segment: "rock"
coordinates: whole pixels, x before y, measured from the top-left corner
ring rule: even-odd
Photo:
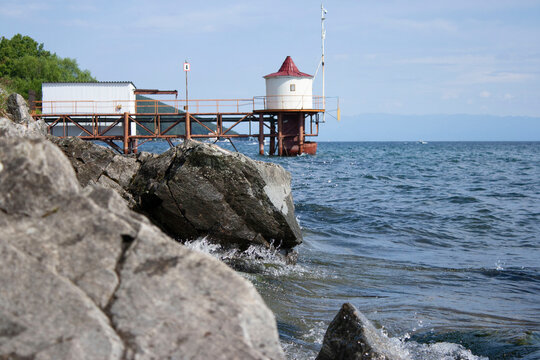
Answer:
[[[265,358],[276,359],[283,358],[276,332],[268,325],[276,323],[270,310],[261,308],[262,300],[253,287],[244,279],[238,276],[230,276],[232,271],[218,260],[207,258],[165,239],[147,226],[143,226],[137,239],[127,252],[121,268],[121,283],[115,295],[116,299],[110,309],[115,328],[122,334],[130,349],[127,357],[131,358],[133,352],[150,358],[253,359]]]
[[[61,138],[50,136],[49,139],[59,147],[69,159],[75,171],[80,184],[84,187],[90,184],[97,183],[116,191],[126,200],[132,208],[135,204],[132,195],[126,191],[130,184],[133,177],[140,168],[140,163],[135,156],[130,157],[121,155],[110,149],[98,145],[75,137]]]
[[[44,216],[48,213],[56,211],[67,195],[78,192],[80,187],[75,177],[74,171],[69,162],[57,147],[43,139],[26,139],[15,137],[11,138],[0,138],[0,162],[1,166],[0,177],[1,188],[0,195],[0,209],[6,213],[30,216]]]
[[[10,113],[14,122],[19,124],[28,125],[29,122],[33,121],[31,115],[30,115],[28,106],[25,99],[19,94],[14,93],[9,95],[6,103],[8,112]]]
[[[11,119],[0,117],[0,136],[7,137],[30,137],[35,138],[44,136],[47,132],[47,126],[43,120],[35,121],[32,117],[29,112],[27,103],[21,95],[17,94],[11,94],[8,98],[6,103],[8,112]]]
[[[295,217],[290,185],[290,174],[278,165],[256,161],[238,153],[232,153],[213,145],[190,141],[186,142],[158,156],[145,161],[134,178],[130,187],[130,191],[138,202],[138,210],[148,215],[154,223],[173,236],[182,239],[188,239],[204,236],[228,244],[233,243],[245,248],[253,244],[268,246],[273,242],[276,246],[289,249],[301,243],[301,231]]]
[[[46,266],[41,264],[34,258],[19,250],[8,242],[3,235],[0,244],[0,255],[2,262],[0,269],[0,286],[2,290],[0,296],[0,359],[121,359],[124,349],[123,343],[109,324],[109,319],[103,314],[86,294],[65,278],[58,276]]]
[[[374,327],[365,316],[360,313],[351,303],[345,303],[330,324],[324,337],[322,348],[316,359],[317,360],[368,360],[372,359],[377,360],[402,360],[404,358],[385,335]]]
[[[0,138],[0,255],[3,260],[0,276],[0,358],[91,359],[216,358],[283,359],[274,317],[252,285],[222,263],[206,255],[189,250],[168,237],[144,218],[127,207],[126,203],[115,191],[91,184],[82,190],[69,162],[58,148],[44,139]]]

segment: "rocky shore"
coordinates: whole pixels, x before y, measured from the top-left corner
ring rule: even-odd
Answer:
[[[200,161],[199,166],[205,168],[204,157],[182,158],[182,151],[198,154],[195,143],[162,156],[142,155],[131,158],[120,157],[104,149],[94,152],[83,149],[88,143],[78,143],[78,150],[53,138],[59,147],[45,137],[43,125],[32,120],[21,97],[13,95],[9,98],[11,118],[0,118],[0,253],[2,264],[0,271],[0,359],[147,359],[170,358],[229,359],[282,359],[284,355],[279,343],[275,318],[251,283],[214,258],[185,248],[142,215],[129,208],[145,210],[168,234],[197,236],[207,229],[219,241],[230,240],[236,244],[254,243],[268,245],[275,234],[253,225],[256,219],[240,220],[230,228],[217,226],[221,213],[211,222],[198,221],[189,208],[177,208],[176,220],[181,221],[183,216],[193,225],[188,232],[181,232],[167,216],[182,190],[165,192],[183,161]],[[276,198],[266,200],[261,206],[277,203],[265,213],[275,218],[274,223],[287,223],[284,206],[293,205],[289,190],[280,197],[272,193],[271,183],[268,189],[256,190],[262,194],[268,191]],[[192,188],[192,193],[207,206],[237,209],[223,193],[211,181],[215,179],[203,171],[200,175],[210,179],[203,185],[214,191],[212,199],[201,197],[199,187]],[[248,181],[262,181],[242,168],[226,177],[245,175]],[[140,178],[143,172],[153,172],[158,176],[147,187]],[[290,239],[283,243],[293,245],[301,240],[289,229]],[[237,229],[243,230],[239,236],[230,235]],[[153,198],[153,207],[148,204],[148,198]]]
[[[278,165],[255,161],[211,145],[190,141],[159,155],[145,153],[129,156],[119,155],[112,150],[75,138],[55,138],[46,135],[46,124],[32,120],[23,97],[13,94],[8,99],[8,117],[0,117],[0,287],[0,359],[284,359],[284,354],[279,342],[275,318],[251,283],[219,260],[184,247],[180,242],[204,236],[222,246],[244,250],[253,246],[278,249],[292,261],[295,253],[292,249],[302,241],[300,228],[295,218],[290,186],[290,174]],[[371,325],[350,304],[345,304],[329,327],[318,359],[393,359],[398,357],[375,350]]]

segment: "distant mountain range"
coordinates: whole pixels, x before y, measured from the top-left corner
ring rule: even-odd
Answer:
[[[451,115],[406,115],[384,114],[362,114],[355,116],[343,116],[340,122],[328,116],[326,123],[321,125],[318,141],[416,141],[420,140],[431,141],[540,141],[540,117],[504,116],[455,114]]]

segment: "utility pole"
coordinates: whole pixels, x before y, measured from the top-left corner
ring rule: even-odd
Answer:
[[[185,86],[186,100],[185,109],[186,113],[189,109],[188,106],[188,73],[190,70],[190,64],[185,59],[183,70],[184,68],[185,76]]]
[[[322,90],[323,104],[323,108],[325,111],[323,113],[323,124],[325,121],[326,106],[325,91],[325,41],[326,33],[324,21],[325,21],[325,16],[327,12],[327,11],[321,2],[321,30],[322,52],[321,62],[322,68]]]

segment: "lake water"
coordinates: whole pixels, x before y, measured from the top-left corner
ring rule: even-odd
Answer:
[[[258,155],[256,143],[237,142],[238,149],[254,159],[278,163],[291,172],[296,214],[304,233],[304,243],[297,248],[300,256],[297,266],[287,266],[271,254],[264,254],[264,260],[252,258],[261,265],[260,271],[243,275],[252,281],[276,316],[282,343],[289,359],[309,359],[315,357],[321,345],[326,328],[344,302],[352,303],[387,336],[388,343],[400,349],[405,359],[540,359],[540,143],[369,143],[319,143],[318,155],[292,158],[264,157]],[[226,256],[213,246],[201,241],[192,245],[221,257]],[[164,143],[150,143],[146,150],[159,152],[165,149]]]

